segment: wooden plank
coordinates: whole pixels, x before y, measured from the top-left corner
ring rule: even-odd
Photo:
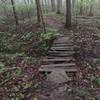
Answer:
[[[47,59],[57,59],[61,58],[66,59],[73,59],[73,57],[72,56],[62,57],[50,56],[46,56]]]
[[[73,50],[73,47],[51,47],[50,51],[51,50],[55,50],[56,52],[56,50],[60,51],[63,50],[61,51],[65,50],[63,51],[72,50]]]
[[[96,63],[100,63],[100,59],[94,58],[93,61],[93,63],[98,64]]]
[[[64,57],[73,56],[73,54],[72,53],[68,53],[66,54],[48,54],[48,56],[53,56],[60,57]]]
[[[63,45],[65,46],[61,45],[63,46],[59,45],[61,46],[53,46],[50,48],[74,48],[74,46],[72,45],[65,45],[67,46]]]
[[[52,59],[43,59],[44,62],[53,62],[58,61],[56,62],[63,61],[76,61],[74,59],[68,58],[67,59],[61,58],[56,58]]]
[[[73,48],[75,47],[70,45],[68,46],[53,46],[50,48]]]
[[[40,66],[43,67],[51,67],[49,68],[55,67],[53,68],[58,67],[69,67],[76,66],[76,64],[74,63],[67,63],[63,64],[56,64],[44,65]]]
[[[95,40],[95,45],[100,45],[100,40]]]
[[[60,44],[53,44],[53,46],[73,46],[73,44],[71,43],[64,43]]]
[[[60,68],[52,68],[54,69],[48,68],[40,68],[39,71],[42,72],[48,72],[59,71],[72,72],[77,72],[77,69],[75,67],[71,68],[73,67],[69,68],[71,67],[67,68],[62,68],[64,69]]]
[[[100,70],[100,66],[96,66],[97,69]]]
[[[66,54],[64,55],[69,54],[74,54],[76,52],[74,51],[55,51],[52,50],[48,51],[48,54]]]
[[[73,41],[54,41],[54,44],[58,44],[67,43],[65,44],[69,43],[73,43]]]

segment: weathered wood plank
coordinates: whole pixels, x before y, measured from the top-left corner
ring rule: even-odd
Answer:
[[[76,52],[74,51],[57,51],[51,50],[47,52],[49,53],[47,54],[74,54]]]
[[[43,59],[44,62],[52,62],[59,61],[57,62],[62,61],[76,61],[73,59],[69,58],[63,59],[65,58],[56,58],[52,59]]]
[[[49,68],[55,67],[53,68],[58,67],[69,67],[76,66],[76,64],[74,63],[64,63],[66,64],[62,63],[64,64],[56,64],[44,65],[40,66],[43,67],[51,67]]]
[[[75,48],[71,47],[51,47],[50,51],[51,50],[55,50],[56,52],[56,50],[60,51],[63,50],[61,51],[65,50],[64,51],[70,50],[71,51]]]
[[[75,67],[71,68],[73,67],[69,68],[71,67],[67,68],[40,68],[39,71],[42,72],[48,72],[59,71],[72,72],[77,72],[77,69]]]
[[[73,56],[72,52],[70,55],[70,53],[68,54],[48,54],[48,56],[53,56],[60,57],[64,57]]]
[[[54,44],[60,44],[67,43],[65,44],[72,43],[74,42],[72,41],[54,41]]]
[[[72,56],[62,57],[50,56],[46,56],[47,59],[59,59],[59,58],[63,59],[61,58],[66,59],[73,59],[73,57]]]
[[[63,44],[59,43],[61,44],[53,44],[53,46],[73,46],[73,44],[71,43],[61,43]]]

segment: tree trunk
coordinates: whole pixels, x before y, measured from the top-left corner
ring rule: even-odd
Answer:
[[[47,14],[48,12],[48,7],[47,0],[45,0],[45,7]]]
[[[40,23],[41,21],[41,17],[40,10],[39,5],[40,7],[40,0],[35,0],[36,2],[37,14],[37,23]]]
[[[75,8],[75,4],[76,0],[72,0],[72,8],[74,9]]]
[[[28,6],[30,4],[25,1],[27,0],[24,0],[26,6],[27,12],[27,17],[31,20],[29,9]]]
[[[57,0],[57,14],[61,14],[61,10],[62,4],[62,0]]]
[[[81,0],[80,6],[80,10],[79,14],[82,15],[83,13],[83,4],[84,0]]]
[[[52,11],[54,12],[55,10],[55,0],[51,0]]]
[[[12,8],[13,8],[13,12],[16,24],[17,27],[19,25],[18,18],[15,7],[14,1],[12,0],[11,0]]]
[[[71,0],[66,0],[66,24],[65,25],[67,28],[71,26]]]
[[[95,0],[91,0],[90,3],[90,7],[89,16],[93,16],[93,1]]]
[[[29,1],[32,3],[30,4],[34,4],[33,0]]]
[[[45,7],[44,0],[41,0],[41,7],[44,13],[45,13]]]

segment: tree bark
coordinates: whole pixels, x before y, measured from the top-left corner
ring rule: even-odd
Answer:
[[[57,14],[61,14],[61,10],[62,4],[62,0],[57,0]]]
[[[36,2],[37,14],[37,23],[40,23],[41,21],[41,17],[40,10],[39,5],[40,7],[40,1],[39,0],[35,0]]]
[[[52,11],[54,12],[55,10],[55,0],[51,0]]]
[[[76,0],[72,0],[72,8],[74,9],[75,8],[75,4]]]
[[[48,12],[48,7],[47,0],[45,0],[45,7],[47,14]]]
[[[12,8],[13,8],[13,12],[16,24],[17,27],[19,25],[18,18],[15,7],[15,4],[13,0],[11,0]]]
[[[71,0],[66,0],[66,22],[65,26],[68,28],[69,27],[71,27]]]
[[[81,0],[80,6],[80,10],[79,14],[82,15],[83,13],[83,4],[84,0]]]
[[[89,16],[93,16],[93,1],[95,0],[91,0],[90,3],[90,7]]]

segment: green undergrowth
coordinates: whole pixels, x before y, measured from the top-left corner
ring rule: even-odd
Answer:
[[[31,32],[27,33],[16,33],[0,32],[0,77],[1,75],[0,82],[0,90],[1,94],[0,98],[3,97],[1,98],[5,97],[5,94],[7,94],[9,90],[9,94],[7,96],[10,100],[21,100],[26,97],[30,95],[30,96],[34,98],[34,94],[31,94],[35,92],[39,86],[40,82],[39,77],[41,76],[36,76],[34,70],[38,68],[37,62],[38,63],[41,56],[45,56],[48,50],[48,49],[52,43],[56,36],[56,32],[52,31],[47,31],[47,33],[40,32],[36,33]],[[26,91],[29,90],[30,90],[30,92],[32,88],[32,93]],[[3,92],[4,88],[6,88],[5,92],[4,90]],[[32,99],[35,100],[37,99]],[[2,87],[3,85],[4,87]],[[17,91],[19,92],[16,92]],[[25,92],[22,92],[23,91]]]
[[[56,33],[52,31],[48,31],[47,33],[31,33],[33,32],[26,33],[14,34],[10,33],[0,32],[0,72],[2,72],[2,68],[4,70],[5,68],[16,67],[21,67],[16,65],[18,64],[15,64],[20,61],[26,61],[30,65],[34,65],[34,64],[38,58],[42,57],[40,56],[45,56],[55,37],[56,37]]]
[[[36,55],[36,51],[38,55],[38,53],[43,54],[39,52],[43,52],[44,55],[45,51],[47,51],[48,48],[50,43],[55,37],[56,33],[55,35],[55,32],[49,31],[46,33],[31,33],[33,32],[26,33],[14,34],[10,33],[0,32],[0,52],[11,54],[20,53],[30,54],[32,53],[33,55],[31,56],[35,56],[34,55],[34,51]]]

